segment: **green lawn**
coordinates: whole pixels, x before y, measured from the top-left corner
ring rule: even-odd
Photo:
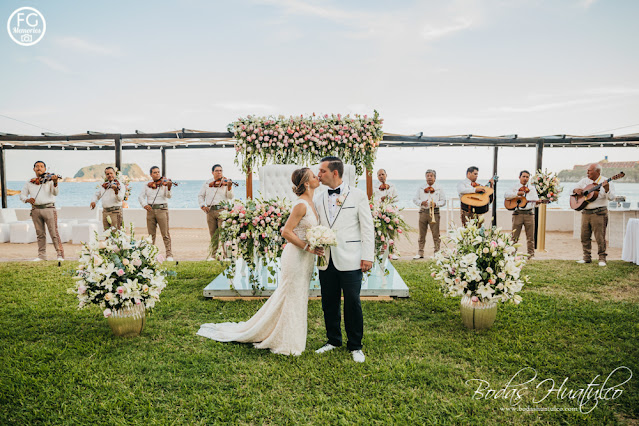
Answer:
[[[312,351],[325,343],[320,301],[310,301],[308,349],[301,357],[278,356],[243,344],[223,344],[196,336],[200,323],[248,319],[264,302],[223,302],[204,299],[201,290],[221,271],[219,264],[203,262],[181,262],[140,338],[116,339],[97,308],[77,311],[74,297],[65,293],[73,282],[64,270],[76,264],[68,262],[60,269],[55,264],[5,263],[0,265],[0,424],[68,423],[143,424],[236,422],[241,423],[459,423],[468,424],[517,423],[586,423],[595,424],[636,423],[639,418],[639,388],[636,377],[618,389],[624,390],[615,400],[601,400],[590,414],[567,411],[503,411],[511,405],[505,398],[473,398],[478,384],[467,380],[483,379],[495,390],[502,389],[516,372],[527,366],[537,371],[537,378],[522,395],[519,406],[550,409],[579,407],[577,401],[557,398],[556,392],[540,403],[534,403],[534,389],[543,379],[554,379],[556,389],[568,377],[565,389],[583,389],[599,374],[598,384],[616,368],[624,366],[639,374],[639,268],[631,264],[613,261],[605,268],[566,261],[536,261],[526,268],[532,283],[523,289],[521,306],[501,305],[494,326],[480,333],[462,327],[457,299],[443,299],[429,273],[429,263],[395,262],[411,290],[411,297],[390,302],[364,302],[366,364],[354,364],[345,348],[319,356]],[[619,382],[623,374],[617,374],[607,387]],[[550,389],[546,381],[537,400]]]

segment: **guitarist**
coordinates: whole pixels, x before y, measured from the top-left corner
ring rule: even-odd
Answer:
[[[606,242],[605,237],[608,220],[608,211],[607,206],[608,200],[613,200],[615,196],[613,182],[607,182],[605,177],[601,175],[602,166],[594,163],[589,165],[587,172],[587,177],[579,181],[574,190],[574,194],[581,195],[586,187],[591,184],[598,184],[603,182],[601,189],[596,200],[590,203],[581,211],[582,215],[581,224],[581,240],[583,251],[583,259],[576,262],[581,264],[586,263],[591,263],[591,238],[593,231],[597,242],[599,262],[599,266],[606,266]]]
[[[457,184],[458,193],[460,197],[465,194],[474,193],[484,193],[485,189],[479,185],[476,181],[478,177],[478,167],[472,166],[467,169],[466,179]],[[481,214],[475,212],[474,208],[463,203],[461,203],[461,216],[462,226],[466,226],[466,224],[469,220],[481,218]],[[492,188],[494,184],[494,180],[492,178],[489,182],[490,187]]]
[[[505,198],[508,199],[518,197],[525,197],[528,203],[523,207],[518,207],[513,211],[512,220],[513,241],[517,242],[523,227],[525,228],[527,247],[527,251],[530,258],[534,257],[534,212],[533,207],[539,200],[537,192],[534,186],[528,184],[530,177],[530,173],[526,170],[522,170],[519,176],[519,183],[506,191]]]

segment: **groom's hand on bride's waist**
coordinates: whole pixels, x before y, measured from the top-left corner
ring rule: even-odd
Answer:
[[[362,272],[366,272],[370,270],[371,269],[373,264],[371,261],[361,260],[361,268]]]

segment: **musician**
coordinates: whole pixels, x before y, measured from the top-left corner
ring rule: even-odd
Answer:
[[[118,229],[123,225],[123,203],[126,190],[120,184],[116,179],[116,173],[114,168],[109,166],[105,170],[105,181],[98,189],[91,200],[90,206],[92,210],[95,209],[97,203],[101,200],[103,209],[102,214],[104,231],[108,229],[112,226]],[[109,217],[111,221],[109,225]]]
[[[383,201],[388,200],[395,200],[398,198],[397,191],[395,185],[386,182],[387,177],[387,173],[384,169],[380,169],[377,173],[378,180],[380,183],[379,187],[374,188],[374,195],[375,199]]]
[[[145,185],[138,199],[141,205],[147,212],[147,229],[152,238],[153,244],[155,244],[157,228],[159,226],[164,243],[167,261],[173,261],[171,246],[171,240],[169,232],[169,218],[168,201],[171,197],[172,182],[162,176],[159,167],[154,166],[150,168],[150,173],[153,180]]]
[[[614,186],[612,182],[607,182],[605,177],[601,175],[602,168],[600,164],[589,164],[587,171],[587,177],[578,182],[573,192],[579,195],[583,194],[584,188],[592,184],[597,185],[603,183],[596,200],[590,203],[581,211],[582,215],[581,220],[581,240],[583,251],[583,259],[576,262],[579,263],[591,263],[591,237],[594,232],[598,250],[599,266],[606,266],[606,231],[608,219],[608,215],[607,202],[615,198]]]
[[[463,194],[476,193],[484,193],[485,189],[480,186],[476,181],[478,177],[478,167],[472,166],[467,169],[466,179],[458,183],[457,188],[460,199]],[[462,225],[465,226],[468,221],[474,219],[478,219],[482,215],[476,212],[474,207],[466,205],[465,203],[461,203],[461,217]],[[492,189],[494,184],[494,180],[490,179],[489,184]]]
[[[534,206],[540,201],[536,190],[533,185],[529,185],[530,173],[526,170],[521,170],[519,177],[519,182],[511,188],[506,191],[505,198],[509,199],[517,197],[525,197],[528,203],[523,207],[518,207],[513,211],[512,220],[512,233],[514,241],[518,242],[522,227],[525,229],[528,255],[532,258],[534,255],[534,231],[535,227],[534,220]]]
[[[30,214],[36,231],[38,247],[38,257],[32,260],[37,261],[46,260],[46,237],[45,224],[48,229],[52,242],[57,253],[57,261],[64,261],[64,253],[59,234],[57,223],[57,211],[55,206],[56,196],[59,195],[59,188],[58,184],[59,176],[46,173],[46,164],[42,161],[35,161],[33,169],[35,173],[36,177],[25,184],[20,194],[20,199],[25,203],[31,204],[32,209]]]
[[[424,248],[429,226],[433,237],[434,247],[434,252],[440,251],[440,208],[446,204],[446,198],[444,190],[436,182],[436,171],[432,169],[428,169],[425,174],[426,183],[420,186],[413,200],[414,204],[420,208],[419,213],[419,229],[418,252],[412,259],[424,259]]]
[[[198,203],[200,207],[206,214],[209,231],[213,246],[217,248],[219,243],[219,238],[216,232],[222,225],[222,221],[219,216],[223,209],[220,203],[227,200],[231,200],[234,198],[233,189],[233,182],[223,176],[223,169],[221,165],[215,164],[212,168],[212,172],[213,178],[208,180],[203,184],[201,189],[198,194]],[[214,260],[213,256],[206,259],[209,260]],[[213,252],[216,253],[217,249]]]

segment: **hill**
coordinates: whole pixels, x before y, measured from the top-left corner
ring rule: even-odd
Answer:
[[[606,159],[598,162],[602,165],[602,174],[606,177],[614,176],[622,171],[625,173],[625,177],[616,182],[639,183],[639,161],[614,162],[610,162]],[[575,165],[573,169],[560,171],[558,175],[561,182],[576,182],[587,176],[586,172],[588,165]]]
[[[104,169],[109,166],[115,167],[113,163],[103,163],[94,165],[82,167],[74,176],[73,178],[65,178],[64,181],[71,182],[96,181],[100,181],[104,179]],[[122,173],[130,178],[131,181],[147,181],[152,179],[148,175],[143,172],[140,166],[134,163],[122,164]]]

